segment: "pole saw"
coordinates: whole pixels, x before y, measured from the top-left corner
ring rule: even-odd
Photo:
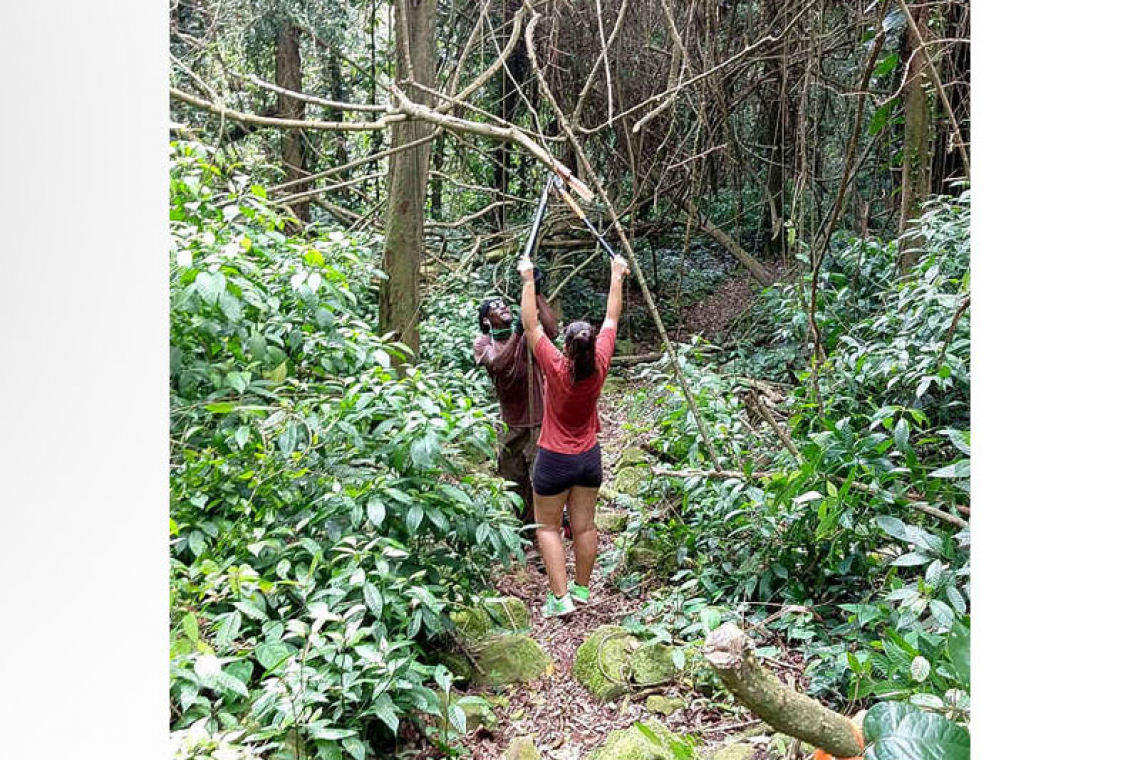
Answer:
[[[584,212],[569,193],[567,181],[557,174],[552,172],[549,176],[541,194],[528,238],[521,257],[531,259],[537,242],[539,230],[547,209],[550,191],[553,187],[564,202],[597,240],[611,260],[617,255],[610,245],[601,234],[591,223]],[[569,186],[574,189],[585,197],[594,196],[584,186],[580,189],[576,186],[582,184],[571,178]]]

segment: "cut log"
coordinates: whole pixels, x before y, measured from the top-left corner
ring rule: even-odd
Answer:
[[[750,648],[747,636],[734,623],[725,623],[707,636],[703,655],[717,673],[727,689],[746,707],[778,731],[809,743],[839,758],[852,758],[860,756],[863,750],[861,732],[849,719],[785,685],[755,657]]]

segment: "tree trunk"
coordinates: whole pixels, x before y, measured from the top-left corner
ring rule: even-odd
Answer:
[[[419,301],[418,275],[423,243],[424,212],[431,145],[425,144],[397,153],[389,159],[389,191],[383,269],[389,277],[380,291],[380,330],[395,332],[396,338],[418,353],[419,341],[417,325]],[[412,79],[431,88],[435,86],[435,50],[436,0],[395,0],[395,34],[398,83]],[[417,120],[395,123],[391,131],[393,148],[427,137],[434,127],[429,123]],[[431,107],[433,99],[415,87],[403,87],[408,99]]]
[[[527,80],[529,64],[524,45],[516,45],[507,58],[499,74],[500,84],[500,118],[507,122],[513,123],[521,98],[521,93],[518,86]],[[501,140],[496,148],[496,160],[494,166],[494,187],[505,196],[509,193],[513,144]],[[505,46],[510,36],[508,22],[517,12],[521,6],[521,0],[505,0],[502,7],[502,30],[499,41],[499,46]],[[507,208],[504,204],[495,210],[496,229],[501,232],[507,228]]]
[[[751,653],[747,636],[733,623],[725,623],[706,637],[704,655],[728,690],[743,704],[777,731],[807,742],[837,757],[852,758],[862,755],[863,745],[861,732],[849,719],[785,685]]]
[[[344,101],[348,99],[344,85],[339,54],[335,48],[330,47],[327,52],[326,67],[329,84],[331,99],[337,101]],[[332,137],[335,143],[336,165],[343,165],[349,162],[346,133],[342,132],[335,132]],[[344,121],[344,112],[338,109],[328,108],[326,119],[330,121]],[[339,179],[344,175],[337,175]]]
[[[899,231],[901,235],[913,229],[915,220],[921,213],[922,205],[931,195],[931,140],[932,134],[931,109],[928,91],[929,79],[922,54],[913,57],[904,87],[904,113],[905,117]],[[924,244],[916,235],[900,240],[900,268],[904,273],[915,264],[918,249]],[[908,27],[904,55],[900,55],[900,60],[906,60],[922,43]],[[925,34],[926,8],[919,7],[912,10],[919,29]]]
[[[297,92],[302,92],[301,64],[298,28],[285,20],[278,29],[276,51],[275,83],[280,87]],[[306,175],[303,136],[302,129],[281,130],[280,137],[280,149],[287,180],[293,181]],[[298,120],[304,118],[304,102],[287,95],[278,94],[278,111],[281,118]],[[291,206],[291,210],[298,220],[306,223],[310,220],[308,200],[301,200]],[[305,182],[295,186],[294,192],[299,193],[307,191],[310,183]]]

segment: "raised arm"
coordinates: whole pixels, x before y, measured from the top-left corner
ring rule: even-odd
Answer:
[[[553,340],[558,332],[557,320],[544,295],[536,292],[537,311],[540,324],[547,336]]]
[[[534,276],[534,267],[532,261],[528,258],[520,258],[518,268],[522,282],[522,291],[521,314],[522,322],[529,347],[533,350],[544,332],[538,318]]]
[[[605,317],[602,328],[611,327],[616,330],[622,307],[622,281],[629,271],[628,263],[622,256],[615,256],[611,262],[611,277]]]

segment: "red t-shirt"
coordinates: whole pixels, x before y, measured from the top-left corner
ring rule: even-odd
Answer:
[[[580,454],[596,445],[600,425],[597,412],[597,401],[608,372],[615,346],[616,330],[610,326],[601,330],[595,342],[595,374],[576,384],[573,381],[573,364],[544,334],[535,345],[533,353],[546,381],[543,423],[538,445],[550,451],[566,454]]]

